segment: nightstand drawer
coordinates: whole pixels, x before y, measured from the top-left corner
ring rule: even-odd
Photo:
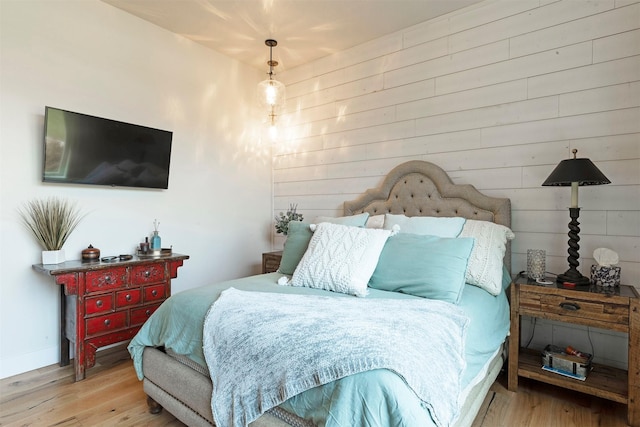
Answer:
[[[91,271],[86,273],[86,283],[85,288],[87,293],[107,290],[122,287],[126,282],[126,267],[116,267],[103,271]]]
[[[153,305],[144,307],[137,309],[131,310],[131,326],[136,326],[134,325],[142,324],[156,311],[160,304]]]
[[[113,308],[112,295],[111,293],[95,297],[87,298],[85,301],[85,314],[90,315],[109,311]]]
[[[123,328],[123,327],[127,326],[127,312],[118,312],[107,315],[93,318],[86,320],[86,335],[93,335],[103,333]]]
[[[607,302],[605,297],[597,300],[574,298],[561,295],[549,294],[544,294],[523,291],[520,295],[520,306],[529,310],[535,310],[544,313],[551,313],[571,318],[587,319],[623,325],[628,325],[629,321],[629,309],[628,305]]]
[[[116,305],[118,308],[133,305],[139,304],[141,301],[141,290],[137,288],[135,289],[129,289],[124,291],[120,291],[116,293]]]
[[[137,266],[132,268],[132,284],[136,285],[160,282],[165,280],[165,263],[157,263],[141,266]]]

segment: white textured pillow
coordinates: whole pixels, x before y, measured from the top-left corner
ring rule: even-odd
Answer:
[[[460,237],[472,237],[476,239],[467,267],[465,279],[467,283],[480,287],[493,295],[497,295],[501,292],[502,284],[503,261],[506,249],[506,242],[515,238],[514,233],[507,227],[486,221],[471,220],[467,219],[459,236]]]
[[[375,269],[381,252],[388,238],[398,230],[389,230],[371,229],[327,223],[321,223],[316,226],[307,250],[293,273],[290,285],[317,288],[359,296],[367,296],[367,284]]]

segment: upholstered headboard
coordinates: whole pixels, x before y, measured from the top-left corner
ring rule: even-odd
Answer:
[[[355,200],[344,202],[344,215],[352,215],[367,212],[371,215],[392,214],[403,214],[407,216],[421,216],[462,217],[469,219],[489,221],[511,228],[511,207],[509,199],[489,197],[481,193],[472,185],[455,185],[445,171],[435,164],[424,161],[409,161],[392,169],[378,188],[370,189]],[[510,271],[511,265],[510,245],[508,245],[505,257],[505,264]]]

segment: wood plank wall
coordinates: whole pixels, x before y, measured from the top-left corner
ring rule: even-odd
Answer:
[[[279,77],[287,86],[287,114],[280,119],[280,139],[274,147],[274,215],[296,202],[307,220],[319,215],[341,215],[342,203],[377,185],[391,168],[410,159],[424,159],[442,166],[456,183],[470,183],[489,195],[511,198],[513,209],[513,272],[526,269],[526,249],[546,249],[548,271],[566,271],[567,228],[570,191],[567,187],[541,187],[541,183],[562,159],[569,158],[572,148],[578,149],[580,157],[589,157],[613,183],[607,186],[580,187],[581,267],[587,275],[595,248],[610,247],[620,254],[623,282],[640,286],[640,2],[628,0],[605,0],[601,1],[491,0],[455,12],[282,73]],[[620,338],[613,336],[610,354],[600,351],[600,356],[619,365],[626,364],[626,347],[620,352]],[[551,323],[541,339],[559,336]],[[274,235],[274,248],[282,247],[283,237]]]

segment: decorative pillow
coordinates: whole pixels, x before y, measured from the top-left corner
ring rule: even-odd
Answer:
[[[435,299],[457,304],[460,300],[465,283],[465,275],[468,261],[474,245],[474,238],[442,238],[434,236],[400,233],[388,239],[381,254],[376,268],[369,282],[370,287],[381,290],[404,293],[431,299]]]
[[[324,222],[328,222],[334,224],[339,224],[343,225],[360,227],[364,227],[369,217],[369,213],[364,213],[351,216],[335,217],[320,216],[316,217],[313,223],[318,224]]]
[[[466,220],[461,217],[431,217],[427,216],[421,217],[408,217],[404,215],[385,214],[384,229],[392,229],[394,225],[399,225],[402,233],[407,233],[425,235],[431,235],[439,237],[457,237],[460,233]]]
[[[278,272],[289,275],[293,274],[296,268],[307,248],[312,236],[312,232],[309,228],[310,223],[305,223],[298,221],[290,221],[289,228]],[[359,215],[340,217],[326,217],[322,216],[315,219],[315,223],[327,222],[336,224],[351,225],[361,227],[365,226],[369,213],[357,214]]]
[[[308,248],[294,272],[290,284],[294,286],[302,286],[323,289],[358,296],[366,296],[368,282],[376,267],[381,252],[388,237],[397,231],[369,229],[322,222],[316,226]]]
[[[502,288],[503,259],[505,254],[507,241],[515,238],[514,233],[507,227],[487,221],[467,220],[459,237],[472,237],[476,239],[475,245],[471,254],[467,268],[466,277],[466,282],[484,289],[492,295],[498,295]]]
[[[380,215],[369,216],[366,223],[365,227],[367,228],[378,229],[382,229],[384,225],[385,215],[382,214]]]
[[[291,221],[289,224],[288,234],[284,246],[283,253],[278,271],[283,274],[291,275],[294,271],[306,251],[313,234],[309,227],[311,224],[298,221]]]

